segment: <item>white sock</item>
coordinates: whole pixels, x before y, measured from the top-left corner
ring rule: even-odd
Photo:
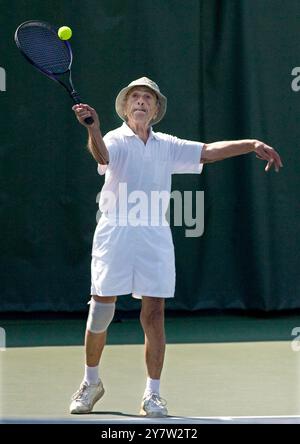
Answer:
[[[157,393],[159,396],[160,386],[160,379],[152,379],[149,377],[147,377],[146,390],[145,388],[144,397],[147,395],[148,395],[151,393]]]
[[[88,383],[89,385],[92,384],[97,384],[99,381],[99,373],[98,375],[99,370],[99,366],[91,367],[85,365],[85,370],[84,381]]]

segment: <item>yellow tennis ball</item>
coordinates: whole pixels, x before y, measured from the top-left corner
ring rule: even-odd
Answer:
[[[70,27],[66,26],[61,26],[58,31],[58,35],[61,40],[69,40],[72,36],[72,31]]]

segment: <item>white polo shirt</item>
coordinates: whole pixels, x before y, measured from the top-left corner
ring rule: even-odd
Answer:
[[[125,124],[104,136],[104,141],[109,152],[109,165],[98,165],[98,173],[105,176],[105,181],[101,193],[99,205],[102,215],[95,232],[92,253],[92,293],[101,296],[111,296],[131,293],[135,296],[173,297],[175,288],[175,269],[174,250],[171,233],[169,226],[151,226],[150,219],[152,208],[149,212],[141,205],[137,207],[141,214],[132,223],[132,216],[137,214],[136,207],[139,199],[148,205],[151,200],[151,193],[160,192],[171,193],[171,175],[180,173],[201,173],[203,166],[200,162],[202,143],[182,139],[151,130],[146,144]],[[110,223],[113,218],[114,226]],[[131,219],[127,219],[131,213]]]

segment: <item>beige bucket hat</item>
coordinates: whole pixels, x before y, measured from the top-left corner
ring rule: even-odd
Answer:
[[[127,93],[134,87],[139,86],[144,86],[149,88],[154,91],[158,98],[160,105],[158,113],[155,119],[150,123],[153,125],[159,122],[164,116],[166,112],[167,106],[167,99],[160,91],[158,86],[155,82],[150,79],[146,77],[143,77],[133,81],[126,87],[121,90],[118,95],[115,102],[115,108],[117,113],[121,119],[125,121],[124,107]]]

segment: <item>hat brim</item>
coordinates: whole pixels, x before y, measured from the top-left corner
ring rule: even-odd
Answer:
[[[115,103],[115,108],[118,115],[123,121],[127,121],[126,120],[124,112],[124,108],[126,101],[126,97],[129,91],[134,88],[138,86],[143,86],[148,88],[156,94],[158,98],[160,106],[157,114],[156,118],[151,121],[151,125],[157,124],[164,116],[166,112],[167,106],[167,98],[157,90],[144,83],[140,83],[142,84],[137,84],[128,86],[122,89],[117,96]]]

